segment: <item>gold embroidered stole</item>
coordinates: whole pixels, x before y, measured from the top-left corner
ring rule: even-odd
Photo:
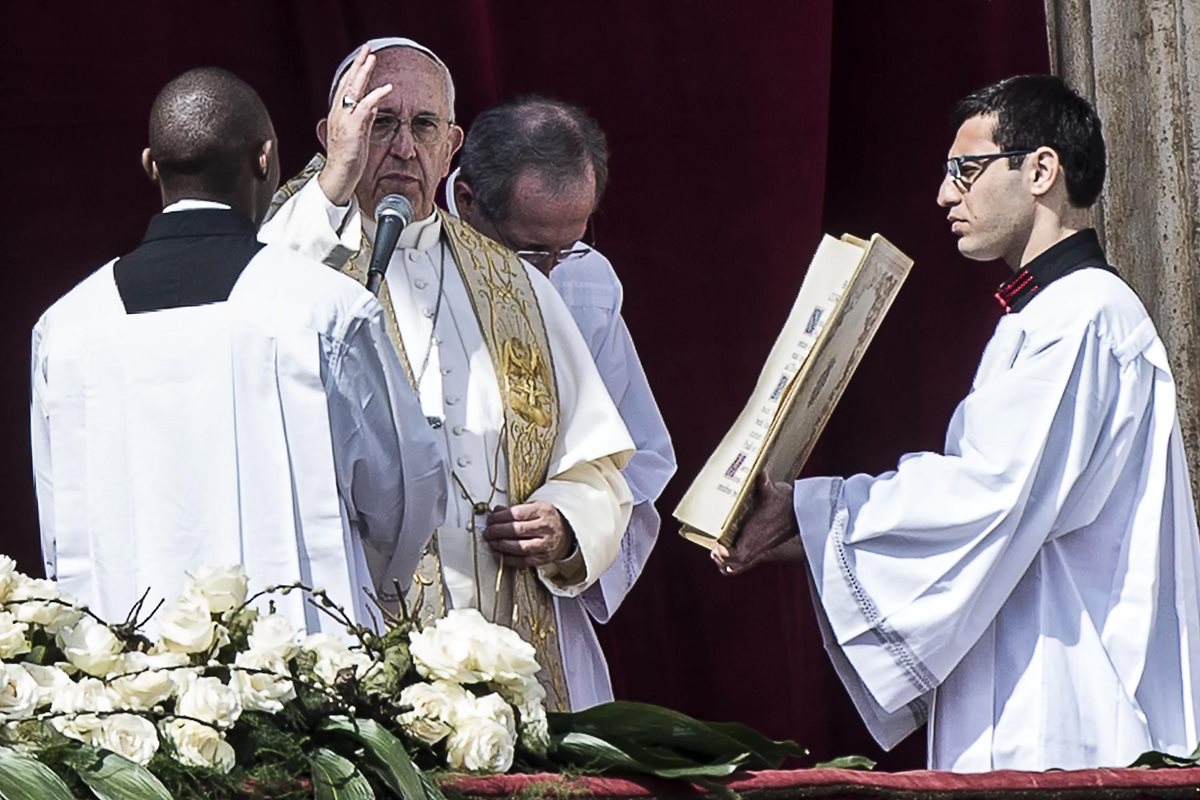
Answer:
[[[443,228],[466,287],[495,370],[506,413],[501,439],[505,442],[509,479],[508,500],[511,506],[526,501],[532,492],[544,483],[559,424],[559,408],[550,347],[541,310],[527,272],[515,254],[456,219],[443,214]],[[547,691],[547,702],[552,710],[570,711],[570,701],[563,665],[553,599],[532,568],[506,569],[512,576],[512,627],[534,646],[543,671],[539,676]]]
[[[443,232],[464,283],[494,367],[505,411],[504,427],[499,436],[506,450],[509,484],[507,495],[510,505],[525,502],[531,493],[544,483],[559,425],[559,407],[548,336],[532,283],[517,256],[454,217],[442,214]],[[534,646],[542,671],[538,676],[547,692],[547,704],[551,711],[570,711],[570,700],[565,676],[553,599],[532,568],[502,567],[504,578],[511,581],[513,606],[509,624]],[[445,588],[441,576],[441,564],[435,535],[422,562],[431,561],[432,568],[419,568],[415,592],[435,591],[444,615]],[[401,337],[386,280],[380,284],[379,299],[385,313],[388,333],[411,384],[415,387],[414,374]],[[326,159],[318,153],[298,175],[283,185],[273,198],[267,219],[319,172]],[[373,244],[363,236],[363,246],[339,269],[365,285]]]

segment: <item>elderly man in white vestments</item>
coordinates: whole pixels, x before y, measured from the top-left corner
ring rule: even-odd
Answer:
[[[375,240],[375,210],[382,197],[394,193],[408,198],[416,217],[401,233],[380,288],[380,300],[389,314],[389,331],[430,424],[444,444],[450,466],[447,520],[431,537],[416,578],[403,559],[373,565],[381,592],[414,579],[409,603],[431,616],[448,607],[475,607],[492,620],[513,626],[537,647],[551,708],[581,708],[606,699],[607,680],[597,686],[594,666],[601,657],[592,630],[578,627],[579,615],[564,611],[614,563],[633,503],[621,471],[634,447],[567,309],[547,278],[471,227],[436,210],[434,196],[464,135],[454,123],[454,90],[448,69],[430,50],[408,39],[374,39],[342,63],[334,75],[328,116],[318,123],[318,136],[327,150],[281,190],[277,211],[264,227],[264,235],[364,279]]]
[[[183,592],[186,573],[202,566],[242,565],[252,589],[298,581],[322,588],[362,624],[369,624],[367,550],[400,551],[414,568],[429,528],[445,515],[445,465],[387,337],[381,306],[362,286],[291,250],[259,243],[255,231],[280,180],[275,135],[266,109],[252,88],[222,69],[191,70],[168,84],[154,101],[143,167],[161,191],[165,211],[152,219],[139,248],[99,269],[50,308],[33,329],[32,440],[46,574],[106,619],[122,620],[146,589],[148,609]],[[273,600],[300,630],[342,629],[294,593]]]
[[[759,505],[732,551],[713,551],[722,569],[732,575],[761,560],[805,557],[832,660],[878,742],[889,748],[929,717],[929,765],[959,771],[1122,766],[1149,750],[1189,754],[1200,740],[1200,544],[1176,410],[1176,392],[1163,344],[1137,295],[1107,262],[1086,213],[1101,191],[1106,157],[1099,119],[1090,105],[1053,76],[1019,76],[988,86],[959,102],[952,117],[957,129],[938,197],[965,257],[1005,260],[1015,273],[996,293],[1007,311],[984,353],[973,386],[951,419],[944,453],[913,453],[887,474],[760,484]]]
[[[610,262],[600,251],[582,242],[608,179],[608,149],[602,129],[583,109],[559,100],[530,96],[500,104],[477,115],[468,131],[460,155],[460,167],[447,180],[446,207],[476,229],[498,241],[545,274],[566,303],[589,348],[605,384],[638,449],[623,470],[635,502],[617,561],[579,598],[583,603],[559,603],[560,617],[573,616],[572,627],[586,634],[592,626],[585,612],[603,624],[611,618],[639,576],[656,541],[661,521],[654,504],[677,467],[671,441],[621,313],[623,290]],[[598,645],[593,647],[596,699],[611,699],[607,668]]]

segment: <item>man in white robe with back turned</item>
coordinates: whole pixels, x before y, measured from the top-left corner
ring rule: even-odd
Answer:
[[[43,314],[33,333],[32,443],[46,572],[66,590],[109,621],[123,620],[143,591],[149,591],[145,611],[183,592],[185,573],[204,566],[242,565],[254,590],[295,580],[323,589],[361,624],[370,624],[368,551],[400,552],[415,567],[429,526],[443,518],[445,502],[445,464],[387,338],[381,306],[359,284],[293,252],[256,241],[256,229],[280,180],[274,131],[263,103],[251,88],[225,70],[197,68],[168,83],[154,102],[143,166],[160,188],[165,211],[152,219],[141,246],[91,275]],[[342,630],[296,592],[273,598],[278,610],[303,631]]]
[[[620,471],[634,448],[567,308],[544,276],[471,227],[438,211],[433,200],[464,135],[453,122],[453,84],[447,67],[428,49],[407,39],[376,39],[345,60],[334,74],[329,115],[318,123],[318,136],[327,150],[281,191],[278,210],[263,228],[268,241],[283,243],[365,281],[375,235],[374,211],[384,195],[403,194],[413,205],[415,220],[403,230],[387,267],[379,298],[389,314],[389,330],[431,426],[442,440],[450,467],[447,522],[429,535],[429,548],[408,597],[426,617],[451,607],[477,607],[488,619],[514,627],[536,647],[551,708],[580,708],[596,702],[594,635],[577,627],[561,608],[587,590],[614,561],[630,514],[631,496]],[[381,594],[414,578],[409,565],[396,561],[373,565]]]
[[[930,767],[960,771],[1124,766],[1149,750],[1189,755],[1200,741],[1200,542],[1176,411],[1176,391],[1163,345],[1137,296],[1108,263],[1086,216],[1104,184],[1105,154],[1099,119],[1090,105],[1053,76],[1018,76],[982,89],[957,103],[952,117],[957,130],[938,197],[964,256],[980,260],[1003,258],[1016,273],[996,293],[1007,311],[984,353],[972,389],[951,418],[944,453],[913,453],[886,475],[759,483],[758,505],[732,551],[717,547],[713,556],[725,574],[735,574],[760,561],[805,558],[830,656],[869,728],[883,747],[893,746],[928,717]]]
[[[475,116],[460,153],[460,166],[447,181],[446,208],[476,229],[500,242],[547,276],[568,307],[589,348],[596,366],[638,449],[622,471],[635,501],[617,561],[574,603],[559,602],[559,617],[569,616],[581,635],[593,636],[590,618],[607,624],[637,580],[657,540],[661,521],[654,504],[676,468],[673,446],[621,312],[623,288],[610,262],[600,251],[581,242],[603,194],[608,175],[608,150],[603,130],[583,109],[560,100],[530,95],[496,105]],[[591,666],[594,703],[613,699],[606,662],[598,642],[589,650],[596,657]]]

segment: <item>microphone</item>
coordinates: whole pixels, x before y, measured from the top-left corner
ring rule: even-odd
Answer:
[[[398,194],[388,194],[381,199],[375,209],[375,217],[377,224],[374,247],[368,269],[366,287],[373,295],[377,295],[392,254],[402,230],[412,222],[414,214],[413,207],[408,199]]]

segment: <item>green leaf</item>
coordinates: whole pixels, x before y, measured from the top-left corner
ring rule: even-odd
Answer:
[[[0,797],[4,800],[73,800],[72,794],[69,788],[50,768],[31,757],[19,753],[7,747],[0,747]]]
[[[101,754],[93,748],[85,748],[69,760],[70,765],[93,792],[99,800],[173,800],[172,795],[148,769],[115,753]]]
[[[786,757],[802,755],[806,752],[793,741],[774,741],[747,726],[736,723],[707,723],[669,709],[647,704],[620,701],[601,705],[577,713],[548,715],[551,731],[559,738],[574,733],[585,734],[604,741],[620,751],[634,763],[629,768],[653,774],[679,771],[700,774],[726,774],[734,769],[769,769],[777,767]]]
[[[1157,751],[1151,751],[1143,754],[1129,766],[1133,768],[1162,768],[1166,767],[1177,768],[1186,768],[1200,766],[1200,747],[1192,756],[1177,756]]]
[[[856,770],[872,770],[876,767],[876,762],[868,757],[857,755],[849,755],[818,763],[814,765],[814,768],[849,769]]]
[[[376,800],[369,783],[350,761],[325,748],[319,748],[310,757],[314,787],[315,800]]]
[[[630,753],[601,738],[584,733],[568,733],[556,742],[556,749],[562,754],[567,754],[572,764],[592,770],[643,773],[665,778],[691,779],[705,777],[724,777],[738,770],[739,763],[730,761],[701,764],[668,754],[653,754],[648,751]]]
[[[343,733],[366,746],[381,768],[380,775],[389,788],[401,798],[419,798],[427,795],[422,788],[421,773],[413,763],[401,741],[372,719],[361,719],[353,721],[343,717],[335,717],[327,720],[321,725],[321,730]]]

